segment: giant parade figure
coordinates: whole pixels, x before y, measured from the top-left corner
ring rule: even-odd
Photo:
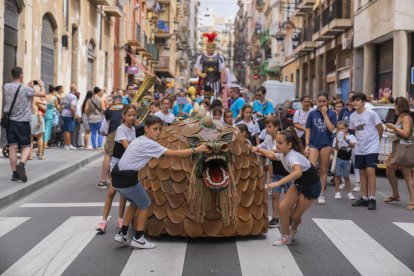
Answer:
[[[215,53],[216,47],[215,40],[218,34],[214,32],[209,33],[204,33],[202,37],[207,39],[206,44],[206,53],[199,55],[197,58],[195,66],[195,72],[201,80],[198,82],[205,86],[207,85],[213,88],[215,97],[221,97],[222,87],[226,85],[225,68],[224,60],[223,56],[218,53]]]

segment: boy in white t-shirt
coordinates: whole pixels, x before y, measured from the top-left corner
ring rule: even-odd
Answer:
[[[148,115],[144,122],[144,128],[145,134],[137,138],[129,145],[119,161],[112,170],[111,174],[113,187],[123,195],[130,203],[125,213],[122,227],[118,234],[114,238],[117,242],[137,248],[144,249],[152,249],[156,246],[144,238],[144,232],[151,201],[147,193],[141,183],[137,179],[139,171],[147,165],[152,158],[160,158],[162,155],[176,157],[186,157],[192,154],[211,151],[204,143],[196,148],[179,150],[171,150],[162,146],[155,141],[160,136],[163,123],[159,117]],[[128,229],[138,209],[135,234],[130,242],[128,236]]]
[[[351,191],[349,173],[350,175],[350,168],[351,164],[350,162],[352,155],[352,149],[355,147],[356,139],[354,135],[348,133],[348,126],[347,122],[343,121],[338,121],[336,131],[336,136],[333,141],[333,148],[338,152],[337,154],[335,170],[335,175],[334,179],[335,185],[335,199],[341,199],[341,194],[339,188],[341,177],[343,177],[345,181],[345,186],[347,193],[347,198],[352,200],[356,199],[355,198]]]
[[[351,205],[355,207],[368,207],[369,210],[376,210],[376,200],[375,196],[376,188],[376,179],[375,170],[377,166],[380,146],[380,142],[384,129],[379,115],[374,111],[365,108],[365,103],[367,99],[365,94],[361,93],[355,93],[352,98],[353,104],[356,112],[352,113],[349,120],[349,129],[353,129],[356,137],[355,156],[355,168],[360,170],[361,193],[362,197]]]

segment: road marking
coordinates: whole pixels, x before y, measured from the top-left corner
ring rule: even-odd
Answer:
[[[144,275],[161,276],[165,275],[174,276],[182,276],[187,244],[187,242],[178,237],[178,240],[158,241],[155,242],[156,248],[154,249],[134,250],[130,257],[120,276],[139,275]]]
[[[363,275],[413,275],[413,272],[396,258],[376,241],[372,238],[352,221],[348,220],[322,219],[313,219],[314,221],[355,268]]]
[[[254,238],[247,240],[240,240],[236,241],[242,274],[243,275],[302,275],[302,273],[292,254],[287,246],[276,247],[272,246],[272,242],[280,238],[280,232],[276,229],[269,229],[266,235],[262,237]]]
[[[414,223],[404,223],[394,222],[395,226],[396,225],[408,233],[412,236],[414,237]]]
[[[45,238],[15,263],[5,272],[1,275],[54,275],[61,275],[72,262],[93,238],[96,234],[94,227],[96,223],[102,217],[94,216],[75,216],[68,219]]]
[[[27,208],[60,208],[81,207],[104,207],[105,202],[81,202],[79,203],[26,203],[20,206],[20,207]],[[119,202],[113,202],[112,205],[113,207],[117,207],[119,206]]]
[[[23,223],[27,221],[31,217],[0,217],[0,237],[4,236],[6,234]]]

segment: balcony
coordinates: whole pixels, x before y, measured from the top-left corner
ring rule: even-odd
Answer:
[[[312,9],[316,1],[317,0],[294,0],[294,9],[292,17],[298,17],[305,16],[312,12]]]
[[[166,20],[159,19],[156,25],[155,30],[155,37],[160,38],[169,38],[170,36],[170,26],[169,22],[165,21]]]
[[[142,42],[141,28],[139,24],[136,24],[136,33],[134,38],[130,40],[127,41],[127,43],[128,45],[137,47],[137,49],[141,51],[144,50],[144,46]]]
[[[325,41],[329,40],[333,38],[333,36],[326,34],[321,34],[321,17],[320,15],[316,15],[315,17],[314,15],[313,22],[314,25],[313,30],[312,41]]]
[[[293,53],[295,55],[305,55],[311,52],[317,47],[317,43],[315,41],[311,41],[313,40],[313,32],[311,28],[306,28],[300,33],[299,38],[299,44],[294,48]]]
[[[332,1],[332,10],[327,9],[323,12],[328,14],[324,16],[327,18],[323,21],[322,25],[323,27],[321,31],[321,35],[326,36],[334,36],[343,31],[347,29],[352,27],[352,21],[350,17],[350,5],[349,1],[340,0]]]
[[[147,38],[148,37],[144,36],[144,49],[146,50],[142,52],[143,56],[148,57],[146,58],[151,59],[155,61],[159,59],[159,55],[158,50],[154,44],[149,43]]]
[[[113,0],[93,0],[92,2],[96,4],[96,5],[109,6],[111,5],[112,1]]]
[[[159,77],[163,77],[172,78],[176,75],[174,74],[175,66],[175,58],[168,56],[166,56],[162,55],[161,57],[160,55],[158,62],[155,67],[155,72]]]
[[[119,0],[118,2],[117,0],[115,6],[114,4],[105,6],[103,6],[103,10],[107,16],[114,17],[121,17],[124,15],[123,11],[123,7],[119,4]],[[111,1],[112,3],[115,1]],[[107,2],[109,2],[108,0]]]

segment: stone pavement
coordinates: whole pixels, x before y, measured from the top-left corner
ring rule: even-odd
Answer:
[[[25,183],[20,181],[16,182],[12,182],[11,179],[12,174],[9,163],[9,160],[2,155],[0,158],[0,167],[2,168],[0,171],[0,208],[4,207],[25,196],[29,195],[35,191],[58,180],[67,175],[75,171],[81,167],[101,157],[103,157],[104,151],[80,150],[67,151],[62,148],[51,148],[46,150],[45,151],[45,160],[38,160],[35,155],[36,149],[34,151],[34,156],[33,160],[29,160],[26,166],[26,173],[29,180]],[[17,157],[21,157],[19,153]]]

